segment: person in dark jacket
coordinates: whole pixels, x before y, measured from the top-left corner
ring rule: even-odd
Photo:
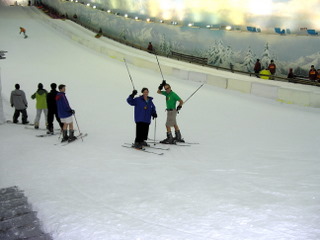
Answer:
[[[257,60],[254,67],[254,72],[255,72],[257,77],[259,78],[259,73],[262,69],[261,68],[261,64],[259,59],[257,59]]]
[[[287,74],[287,78],[288,78],[290,82],[290,78],[291,79],[295,78],[295,76],[293,72],[293,70],[291,67],[289,70],[288,76]]]
[[[151,42],[149,42],[147,49],[149,53],[155,52],[154,51],[154,50],[153,46]]]
[[[10,99],[11,107],[15,107],[15,111],[13,117],[13,123],[18,123],[18,119],[21,112],[22,114],[22,123],[25,124],[29,123],[27,117],[28,119],[27,110],[28,104],[24,91],[20,90],[20,86],[19,84],[15,84],[15,91],[14,89],[11,93]]]
[[[70,106],[68,101],[65,95],[66,86],[62,84],[58,86],[59,91],[56,96],[56,100],[58,112],[58,115],[61,121],[64,125],[63,126],[63,137],[62,142],[69,141],[73,141],[77,139],[74,135],[73,122],[73,118],[72,116],[75,112]],[[68,134],[68,129],[69,131],[69,137]]]
[[[55,83],[50,84],[51,90],[47,95],[47,99],[48,115],[48,123],[47,130],[48,128],[47,134],[54,134],[53,128],[53,124],[54,118],[55,117],[62,131],[63,127],[63,124],[58,116],[57,109],[56,96],[58,92],[56,89],[57,88],[57,84]]]
[[[143,94],[140,96],[135,98],[133,97],[137,94],[137,90],[133,90],[132,94],[128,96],[127,101],[128,105],[134,106],[134,118],[136,125],[136,135],[134,145],[132,146],[138,149],[142,149],[144,145],[145,146],[149,146],[148,145],[145,140],[149,139],[148,138],[149,126],[151,122],[151,117],[154,118],[152,119],[157,118],[156,108],[154,104],[153,103],[153,98],[148,96],[149,92],[148,88],[143,88],[141,92]]]

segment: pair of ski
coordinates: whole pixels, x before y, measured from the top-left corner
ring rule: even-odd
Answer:
[[[76,141],[81,140],[89,135],[86,133],[81,133],[75,137],[77,138],[71,141],[68,141],[56,143],[54,145],[66,146],[67,145]]]
[[[149,140],[146,142],[150,143],[161,144],[170,145],[183,146],[187,146],[196,145],[200,143],[194,142],[174,142],[173,144],[169,144],[161,143],[160,140],[153,141],[155,140],[151,139],[148,139]]]
[[[165,147],[151,146],[153,145],[143,147],[142,149],[133,147],[133,144],[129,143],[125,143],[121,146],[123,147],[130,148],[147,153],[158,155],[162,155],[164,154],[163,150],[164,151],[170,150],[170,148]]]

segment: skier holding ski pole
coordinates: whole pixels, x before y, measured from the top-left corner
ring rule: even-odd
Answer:
[[[177,142],[186,142],[182,139],[181,134],[176,118],[177,114],[181,109],[184,102],[183,101],[176,93],[171,90],[171,85],[167,84],[165,80],[163,80],[161,84],[160,84],[158,88],[157,93],[166,97],[166,106],[167,116],[166,127],[167,133],[166,131],[167,138],[161,141],[160,142],[160,143],[169,144],[174,144]],[[175,137],[174,139],[171,131],[171,127],[174,127],[175,131]],[[179,103],[177,107],[176,106],[177,101]],[[164,87],[165,91],[161,91]]]
[[[77,138],[74,134],[73,121],[72,117],[75,113],[75,111],[71,108],[67,99],[65,95],[66,87],[63,83],[58,86],[59,92],[56,96],[56,100],[58,112],[58,115],[61,121],[64,125],[63,126],[63,138],[61,142],[66,142],[66,141],[70,142],[76,140]],[[69,131],[69,137],[68,134],[68,129]]]
[[[157,117],[156,108],[153,102],[153,98],[148,96],[149,95],[149,91],[146,87],[141,90],[142,95],[138,97],[133,97],[137,94],[137,90],[133,90],[131,95],[129,95],[127,99],[127,103],[132,106],[134,106],[134,118],[136,125],[136,134],[135,141],[132,147],[139,149],[143,149],[143,147],[148,146],[149,146],[146,141],[148,138],[149,126],[151,122],[151,118],[156,119]]]
[[[134,143],[132,146],[137,149],[142,149],[146,146],[149,146],[146,141],[148,139],[149,127],[151,122],[151,118],[156,119],[157,117],[156,108],[153,102],[153,98],[149,96],[149,92],[148,88],[142,88],[141,92],[142,96],[136,97],[134,96],[137,95],[137,91],[135,88],[126,60],[124,60],[126,67],[133,89],[132,93],[128,96],[127,101],[128,105],[134,106],[134,118],[136,125],[136,135]]]

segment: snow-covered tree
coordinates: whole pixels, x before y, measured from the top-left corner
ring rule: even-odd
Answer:
[[[250,47],[249,46],[247,53],[246,51],[246,55],[245,55],[243,63],[241,65],[243,71],[248,72],[253,72],[253,69],[256,61],[256,57],[254,53],[252,51]]]
[[[271,53],[270,53],[268,41],[265,46],[265,48],[263,52],[260,60],[262,68],[263,68],[267,67],[272,59]]]
[[[171,52],[171,46],[170,41],[168,41],[165,35],[166,34],[162,34],[160,37],[160,41],[159,48],[160,52],[164,54],[165,55],[169,55]]]

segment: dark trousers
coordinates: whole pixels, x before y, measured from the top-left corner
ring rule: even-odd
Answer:
[[[48,109],[48,118],[47,120],[48,124],[48,128],[49,130],[53,130],[53,125],[54,117],[56,118],[57,122],[58,122],[61,129],[62,129],[63,125],[63,124],[57,114],[57,112],[50,109]]]
[[[143,141],[148,139],[149,125],[149,123],[141,122],[137,122],[136,125],[136,135],[135,142],[143,142]]]
[[[28,116],[27,113],[26,109],[20,110],[15,109],[14,115],[13,118],[13,122],[17,123],[15,122],[17,122],[20,115],[21,112],[22,114],[22,123],[26,123],[27,121]]]

